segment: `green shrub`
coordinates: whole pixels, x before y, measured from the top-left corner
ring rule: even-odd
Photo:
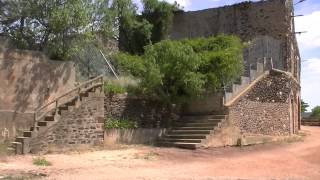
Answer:
[[[106,119],[104,125],[105,129],[133,129],[138,128],[138,126],[136,122],[125,119]]]
[[[37,166],[49,166],[52,164],[43,157],[38,157],[33,159],[33,164]]]
[[[312,112],[311,117],[320,118],[320,106],[316,106],[316,107],[312,109]]]
[[[126,92],[126,88],[123,87],[119,85],[111,83],[106,83],[104,86],[104,90],[106,93],[115,94],[122,94]]]
[[[147,95],[159,99],[168,104],[173,103],[177,104],[186,102],[193,98],[199,97],[206,91],[213,91],[221,87],[222,84],[227,84],[232,82],[241,74],[243,66],[242,63],[242,51],[243,45],[238,37],[221,35],[209,38],[187,39],[180,41],[165,40],[155,44],[146,46],[144,55],[138,56],[133,56],[121,53],[116,55],[114,58],[121,70],[129,73],[139,79],[140,92]]]

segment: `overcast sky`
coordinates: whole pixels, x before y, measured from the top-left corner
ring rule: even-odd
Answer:
[[[308,32],[297,36],[302,60],[302,75],[301,79],[302,93],[302,99],[310,105],[310,110],[315,106],[320,105],[320,0],[306,0],[305,2],[295,5],[295,15],[305,15],[302,17],[295,17],[296,27],[296,31],[306,31]],[[225,5],[229,5],[241,2],[245,0],[176,0],[181,6],[183,6],[185,11],[191,11],[217,7]],[[175,1],[175,0],[165,0],[172,3]],[[294,0],[295,3],[300,0]]]

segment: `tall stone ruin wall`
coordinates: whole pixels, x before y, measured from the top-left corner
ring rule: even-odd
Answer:
[[[235,5],[196,11],[187,12],[179,11],[175,13],[170,35],[171,39],[195,38],[200,37],[206,37],[220,34],[235,35],[239,37],[245,42],[256,42],[255,48],[247,48],[244,53],[245,62],[251,59],[258,59],[259,55],[261,59],[264,56],[272,57],[276,68],[294,73],[295,73],[295,77],[299,78],[299,55],[294,32],[292,0],[267,0],[269,1],[249,2],[245,2]]]

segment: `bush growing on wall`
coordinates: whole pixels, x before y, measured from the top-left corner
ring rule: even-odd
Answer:
[[[241,74],[242,68],[242,45],[240,39],[234,36],[229,36],[221,35],[216,37],[195,39],[189,39],[178,41],[165,40],[155,44],[146,46],[144,55],[138,56],[133,56],[121,53],[115,56],[119,68],[139,79],[141,91],[141,93],[146,94],[154,98],[157,98],[167,103],[183,103],[191,99],[199,96],[208,90],[212,91],[218,89],[224,84],[230,83]]]

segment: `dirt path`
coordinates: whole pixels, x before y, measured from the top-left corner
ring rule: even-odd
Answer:
[[[169,148],[133,147],[120,150],[110,150],[78,153],[45,155],[45,158],[52,163],[52,166],[46,167],[37,167],[32,164],[32,160],[34,156],[19,156],[6,158],[6,162],[0,162],[0,176],[16,174],[44,174],[46,179],[91,179],[140,179],[161,180],[165,179],[182,180],[196,179],[205,180],[233,180],[237,179],[250,180],[254,180],[258,179],[265,180],[277,179],[292,180],[310,179],[311,180],[320,180],[320,127],[302,127],[309,134],[303,142],[264,145],[245,147],[243,148],[235,147],[199,150],[193,151]]]

